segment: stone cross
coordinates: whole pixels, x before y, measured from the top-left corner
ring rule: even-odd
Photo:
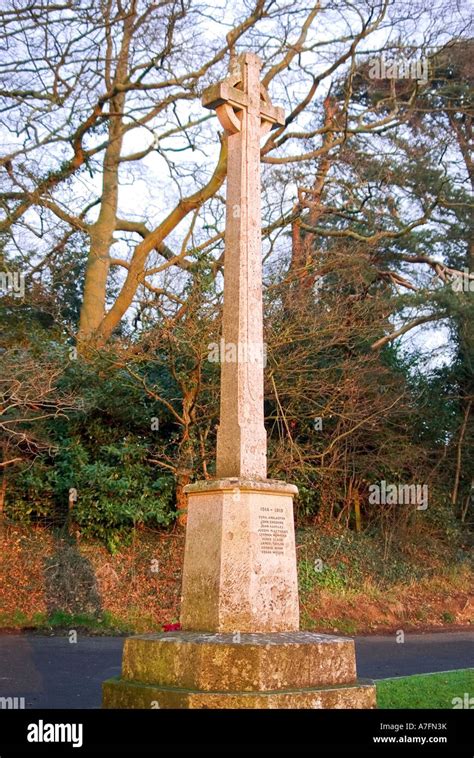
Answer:
[[[221,414],[218,438],[217,478],[187,485],[188,511],[181,605],[181,632],[135,636],[125,641],[121,679],[104,682],[104,707],[115,708],[167,708],[345,708],[376,707],[375,686],[356,681],[354,641],[299,630],[299,610],[293,504],[296,486],[266,478],[266,439],[263,421],[263,350],[260,217],[260,133],[283,121],[283,111],[272,107],[259,81],[260,59],[247,53],[238,60],[239,70],[204,94],[204,104],[216,110],[229,142],[225,260],[224,311],[221,389]]]
[[[188,509],[181,609],[182,630],[227,633],[253,633],[295,631],[299,629],[299,616],[293,508],[294,485],[267,479],[263,381],[264,359],[263,332],[260,179],[260,136],[275,125],[285,123],[282,110],[272,106],[260,80],[261,61],[256,55],[246,54],[239,58],[229,78],[205,91],[202,104],[216,111],[228,141],[223,330],[221,342],[221,391],[220,424],[218,429],[216,478],[187,485]]]
[[[260,136],[271,128],[285,123],[283,109],[271,105],[267,92],[260,82],[261,60],[254,54],[246,53],[238,58],[235,73],[223,81],[206,89],[202,105],[215,111],[227,134],[228,151],[225,248],[224,303],[222,337],[220,343],[221,378],[220,421],[217,437],[216,477],[266,479],[266,434],[264,426],[264,396],[263,373],[266,354],[263,342],[260,171]]]

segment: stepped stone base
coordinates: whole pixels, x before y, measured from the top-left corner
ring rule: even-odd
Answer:
[[[103,707],[114,709],[147,709],[151,708],[170,709],[343,709],[368,709],[375,708],[375,687],[368,683],[359,683],[355,685],[335,686],[288,691],[246,692],[207,692],[170,688],[166,689],[157,685],[145,685],[135,682],[127,682],[123,680],[109,680],[103,684]]]
[[[266,634],[216,634],[188,632],[176,632],[132,637],[125,641],[121,678],[109,680],[103,684],[103,708],[307,708],[375,708],[375,686],[370,682],[356,681],[354,641],[343,638],[306,632]]]

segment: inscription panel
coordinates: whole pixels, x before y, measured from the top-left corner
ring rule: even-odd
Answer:
[[[289,533],[286,521],[284,509],[275,506],[271,507],[260,506],[258,513],[258,532],[260,543],[261,554],[284,555],[284,545]]]

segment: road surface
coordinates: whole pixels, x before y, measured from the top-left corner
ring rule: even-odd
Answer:
[[[70,643],[68,635],[45,636],[21,634],[0,634],[0,696],[24,697],[26,708],[99,708],[101,700],[101,684],[105,679],[119,675],[124,637],[90,637],[79,635],[76,643]],[[474,632],[462,631],[445,633],[405,634],[405,643],[397,643],[395,635],[362,637],[356,637],[357,668],[359,677],[377,679],[390,677],[474,667]]]

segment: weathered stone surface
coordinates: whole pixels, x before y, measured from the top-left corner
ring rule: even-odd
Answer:
[[[356,680],[355,652],[353,640],[308,632],[269,634],[202,634],[186,632],[177,632],[136,636],[126,640],[123,655],[122,678],[149,684],[158,684],[168,687],[207,691],[270,691],[352,683]]]
[[[122,709],[146,709],[155,708],[194,709],[198,708],[213,709],[368,709],[376,708],[376,696],[375,687],[370,683],[359,682],[355,684],[274,692],[206,692],[163,687],[122,680],[109,680],[103,684],[103,707]]]
[[[284,116],[280,109],[273,108],[260,84],[261,60],[255,54],[245,54],[240,58],[235,71],[226,81],[212,87],[205,94],[203,100],[205,107],[214,108],[225,130],[228,143],[223,328],[222,332],[225,345],[233,346],[237,356],[237,360],[223,360],[221,367],[220,423],[218,428],[216,464],[217,476],[257,477],[262,479],[266,478],[266,433],[264,425],[263,390],[263,336],[260,159],[260,139],[263,121],[265,125],[284,123]],[[260,360],[248,359],[249,352],[260,356]]]
[[[269,492],[274,494],[289,495],[287,494],[295,495],[299,492],[296,486],[281,480],[271,479],[260,479],[229,477],[205,480],[200,480],[184,487],[184,492],[188,494],[198,494],[207,493],[215,491],[229,491],[233,493],[237,487],[242,491],[248,491]]]
[[[293,505],[294,486],[280,482],[230,479],[211,482],[198,482],[185,488],[188,495],[188,513],[182,589],[181,622],[183,629],[193,631],[262,633],[266,632],[297,631],[299,627],[299,613]]]
[[[187,632],[135,636],[125,642],[121,680],[111,679],[103,684],[103,707],[110,708],[375,708],[375,688],[371,682],[356,681],[354,640],[308,632],[269,634],[241,634],[237,640],[232,634],[203,634]]]

